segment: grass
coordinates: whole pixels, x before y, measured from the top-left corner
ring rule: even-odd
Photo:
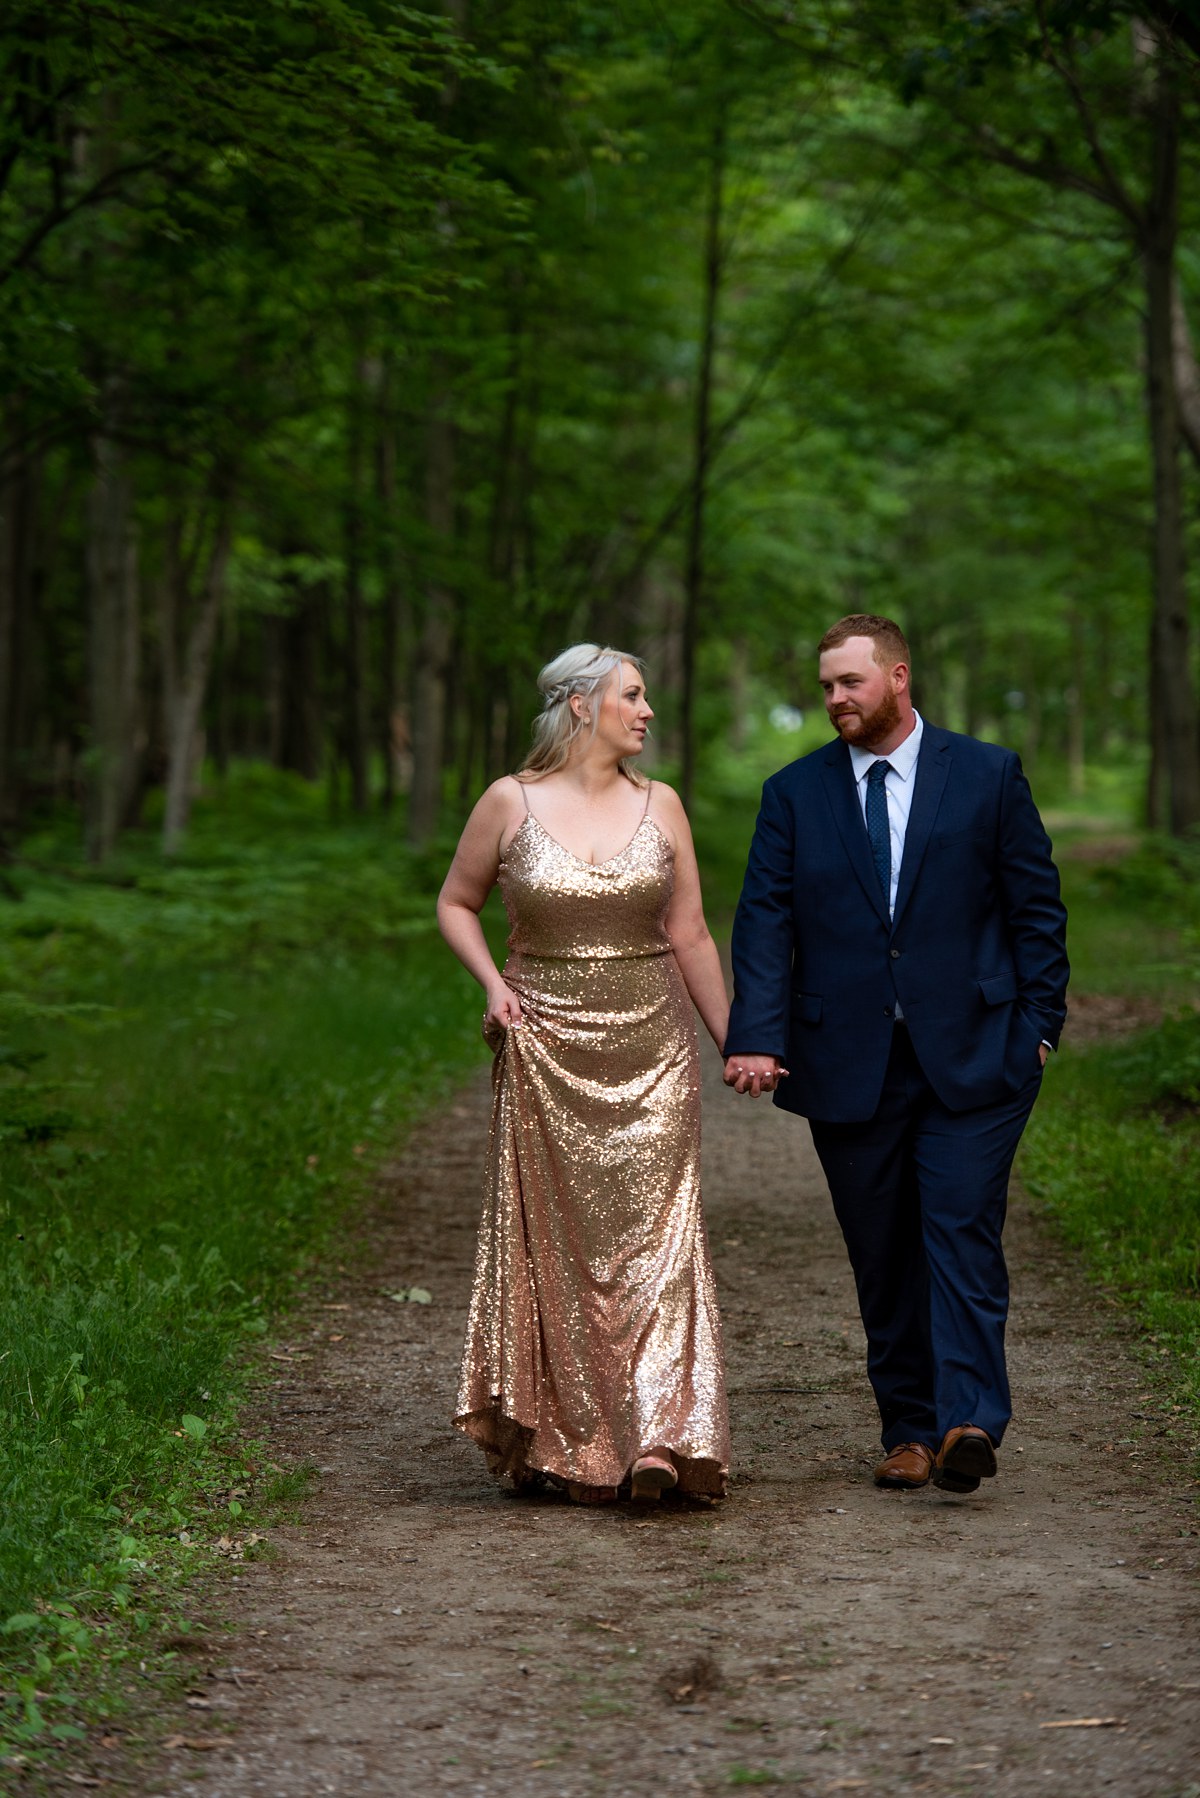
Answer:
[[[1091,861],[1068,848],[1063,862],[1075,990],[1153,999],[1166,1009],[1165,1023],[1122,1039],[1075,1049],[1068,1040],[1047,1081],[1024,1141],[1021,1164],[1024,1181],[1093,1274],[1138,1319],[1149,1356],[1160,1363],[1164,1387],[1178,1408],[1200,1423],[1200,1010],[1200,844],[1172,844],[1148,840],[1116,859]]]
[[[1070,1058],[1047,1101],[1039,1105],[1026,1140],[1023,1168],[1027,1189],[1039,1198],[1069,1241],[1081,1251],[1092,1272],[1135,1310],[1152,1352],[1171,1359],[1167,1372],[1180,1400],[1200,1419],[1200,1019],[1193,1017],[1170,1022],[1162,1029]]]
[[[280,1319],[427,1091],[480,1058],[477,993],[434,936],[431,898],[449,846],[413,859],[384,822],[331,824],[322,794],[260,771],[241,770],[199,810],[185,855],[164,867],[151,834],[129,836],[116,863],[97,873],[79,862],[71,820],[26,843],[11,876],[21,897],[0,903],[0,1745],[30,1755],[122,1702],[122,1656],[151,1657],[202,1558],[195,1549],[231,1531],[254,1533],[271,1507],[297,1503],[304,1472],[272,1469],[236,1437],[249,1345]],[[1181,1015],[1163,1031],[1094,1050],[1063,1049],[1025,1142],[1024,1176],[1094,1273],[1135,1310],[1185,1400],[1200,1407],[1194,1365],[1199,1346],[1197,1176],[1200,1045],[1195,1014],[1200,897],[1196,857],[1153,843],[1099,860],[1095,821],[1061,837],[1077,988],[1165,998]],[[717,767],[696,807],[695,828],[712,911],[727,912],[735,899],[764,767]],[[772,766],[796,751],[791,743],[763,749]],[[773,1776],[746,1768],[746,1784]]]
[[[246,1368],[245,1346],[282,1312],[435,1077],[458,1074],[477,1054],[475,992],[432,931],[431,866],[415,864],[381,822],[331,827],[315,797],[301,786],[244,772],[216,808],[202,809],[186,857],[166,869],[149,841],[97,877],[77,862],[69,836],[48,830],[13,873],[23,897],[0,910],[0,1687],[0,1739],[17,1748],[78,1734],[88,1672],[128,1652],[167,1605],[181,1569],[180,1533],[197,1540],[246,1525],[281,1501],[287,1476],[247,1465],[233,1428]]]

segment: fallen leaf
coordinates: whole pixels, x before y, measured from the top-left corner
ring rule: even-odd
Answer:
[[[594,1618],[593,1623],[596,1628],[616,1633],[624,1633],[621,1626],[609,1621]]]
[[[934,1745],[945,1746],[954,1745],[955,1739],[943,1736],[927,1738],[929,1745]]]
[[[345,1337],[343,1333],[334,1333],[329,1336],[328,1340],[332,1343],[336,1343],[345,1340]]]
[[[348,1311],[352,1308],[349,1303],[337,1302],[323,1302],[319,1308],[335,1311]]]
[[[1044,1729],[1075,1728],[1127,1727],[1127,1719],[1111,1717],[1092,1717],[1040,1722],[1039,1727]]]
[[[176,1735],[166,1739],[163,1745],[165,1749],[173,1749],[184,1748],[192,1751],[203,1752],[220,1749],[228,1745],[227,1739],[218,1737],[196,1737]]]
[[[203,1710],[207,1710],[212,1708],[211,1701],[206,1698],[198,1696],[188,1696],[185,1703],[191,1708]]]

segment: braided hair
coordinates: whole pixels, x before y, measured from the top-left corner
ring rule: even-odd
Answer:
[[[520,771],[532,775],[544,775],[560,769],[567,762],[572,746],[586,730],[594,735],[598,720],[598,705],[592,705],[590,724],[574,713],[569,702],[574,695],[596,700],[612,677],[619,674],[622,663],[632,664],[644,677],[645,669],[642,659],[623,651],[586,642],[567,648],[542,668],[536,681],[543,698],[542,710],[533,723],[533,743]],[[629,759],[621,759],[620,770],[638,786],[646,782]]]

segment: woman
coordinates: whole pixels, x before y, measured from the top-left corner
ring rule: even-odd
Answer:
[[[704,921],[697,867],[686,815],[674,791],[634,770],[652,715],[638,658],[584,643],[562,652],[538,676],[544,704],[523,771],[493,783],[472,812],[438,902],[444,939],[485,990],[484,1034],[496,1049],[493,1115],[480,1239],[455,1423],[486,1450],[494,1470],[520,1487],[548,1475],[580,1503],[612,1502],[627,1479],[634,1499],[654,1500],[665,1490],[721,1495],[729,1459],[719,1320],[699,1192],[700,1074],[691,999],[720,1050],[729,1009],[717,952]],[[478,914],[498,878],[512,927],[503,974],[489,953]]]

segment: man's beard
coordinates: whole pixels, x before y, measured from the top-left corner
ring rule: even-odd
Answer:
[[[871,750],[891,735],[902,721],[897,695],[890,687],[874,711],[863,715],[851,709],[847,716],[831,719],[843,741]],[[842,727],[848,723],[853,727],[848,732]]]

